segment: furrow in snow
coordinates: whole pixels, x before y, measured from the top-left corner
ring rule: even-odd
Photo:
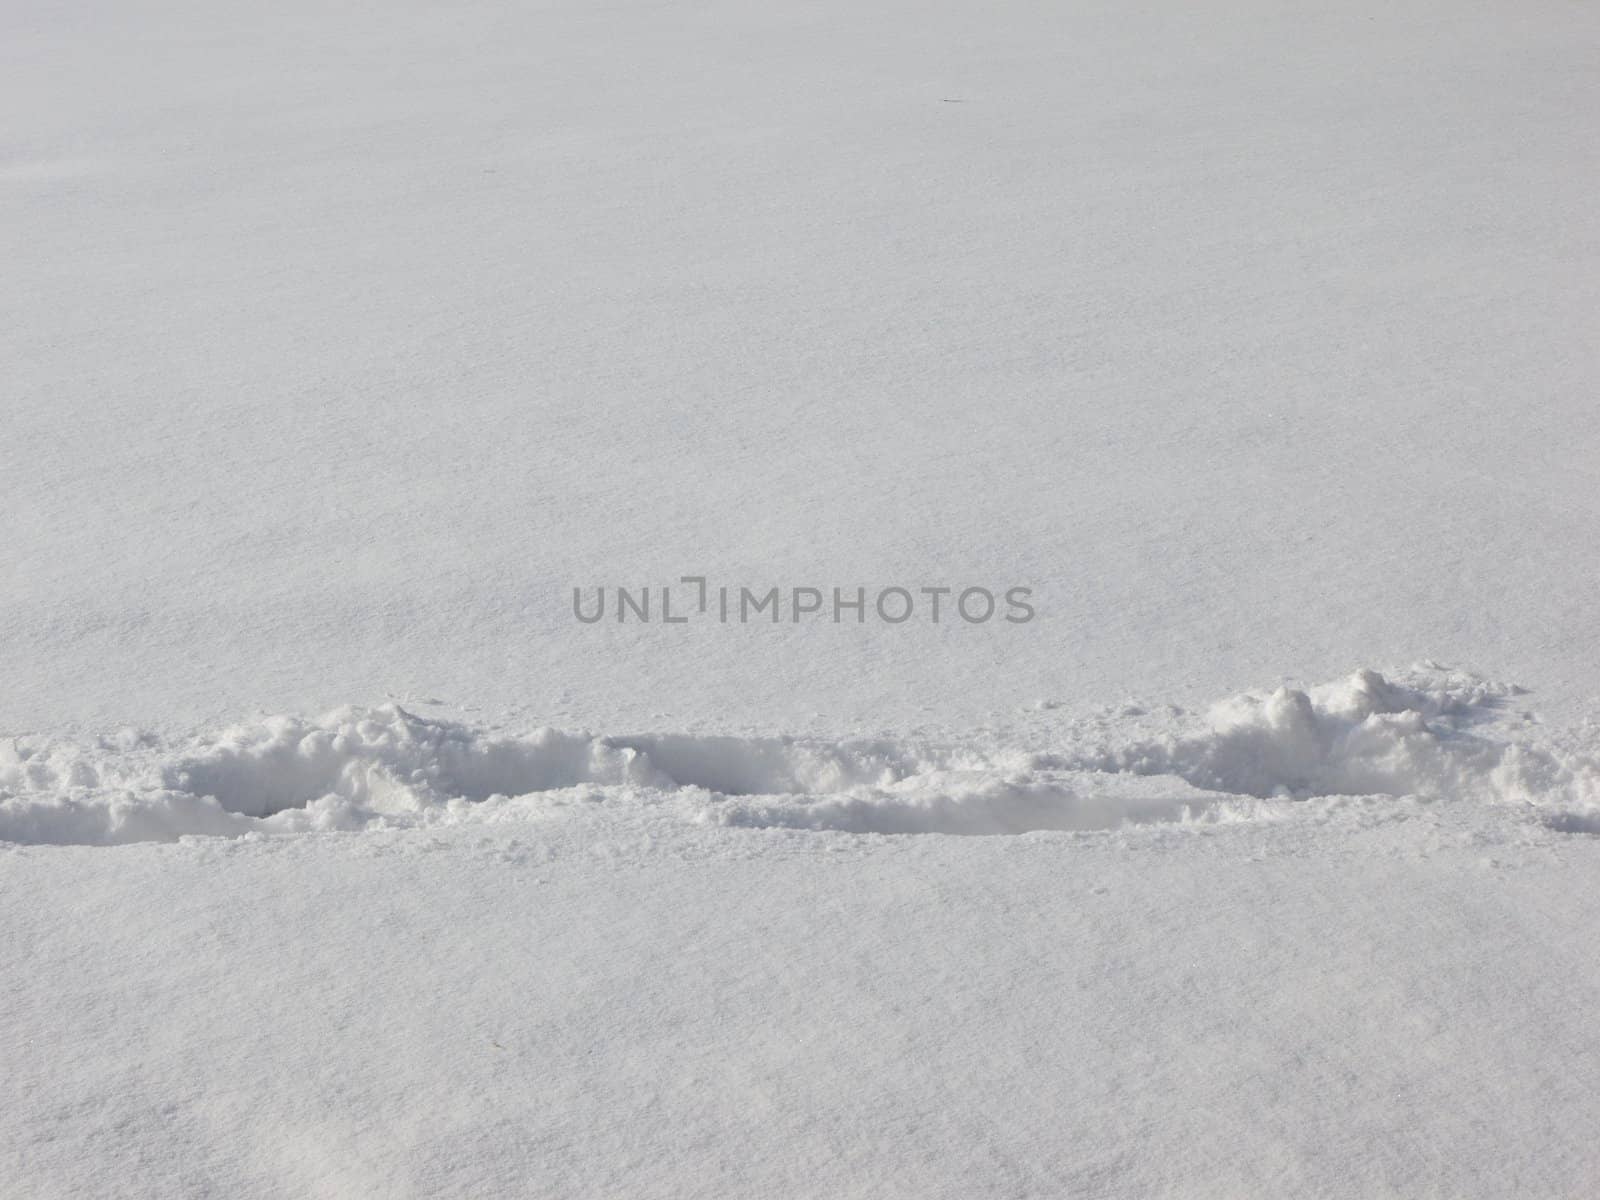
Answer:
[[[1114,828],[1131,824],[1246,818],[1267,811],[1262,802],[1335,795],[1422,796],[1535,806],[1549,827],[1575,833],[1600,830],[1600,753],[1580,737],[1558,750],[1512,705],[1521,690],[1429,665],[1389,678],[1367,669],[1321,688],[1235,695],[1196,717],[1176,710],[1153,726],[1132,716],[1015,737],[988,735],[945,744],[889,739],[742,738],[662,734],[603,736],[542,729],[514,737],[415,715],[397,706],[341,709],[318,720],[278,717],[174,745],[132,731],[89,744],[29,736],[0,743],[0,841],[102,844],[208,835],[390,827],[474,819],[485,801],[580,790],[612,805],[661,805],[701,823],[859,832],[983,834]]]

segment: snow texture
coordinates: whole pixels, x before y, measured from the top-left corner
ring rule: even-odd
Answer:
[[[1600,4],[1549,0],[1125,3],[1108,0],[387,0],[8,0],[0,8],[0,1197],[319,1197],[1245,1200],[1600,1196],[1600,203]],[[1032,622],[577,622],[572,589],[660,589],[690,575],[749,589],[1031,588]]]
[[[1503,0],[1132,6],[1096,0],[815,0],[498,4],[11,0],[0,17],[0,232],[1,731],[215,730],[247,713],[318,713],[345,703],[438,696],[532,727],[846,735],[936,722],[958,736],[1039,697],[1085,704],[1139,694],[1191,707],[1287,675],[1306,681],[1425,655],[1522,682],[1564,724],[1600,711],[1600,607],[1591,602],[1600,501],[1600,231],[1596,5]],[[688,573],[749,587],[1032,586],[1040,616],[1027,626],[577,626],[571,588],[665,586]]]
[[[809,775],[911,773],[836,793],[739,795],[618,782],[652,751],[546,735],[506,740],[388,714],[243,730],[170,756],[153,747],[151,770],[199,771],[233,801],[258,809],[333,787],[352,797],[255,818],[204,806],[233,836],[103,847],[0,845],[0,902],[13,969],[0,989],[7,1069],[0,1073],[0,1171],[20,1195],[929,1197],[1584,1196],[1599,1176],[1600,1048],[1594,1029],[1600,858],[1590,768],[1545,758],[1529,778],[1508,778],[1509,748],[1458,713],[1413,723],[1418,706],[1356,718],[1375,690],[1359,677],[1313,708],[1314,752],[1295,696],[1246,700],[1212,733],[1126,740],[1116,711],[1094,720],[1109,755],[1150,752],[1149,769],[1236,775],[1258,791],[1288,761],[1299,779],[1376,756],[1387,779],[1476,781],[1482,795],[1250,798],[1191,790],[1181,779],[1040,766],[933,767],[910,748],[672,743],[683,776],[786,787]],[[60,839],[148,835],[197,826],[169,788],[163,831],[35,811],[31,831]],[[431,790],[555,784],[586,774],[612,782],[451,804],[423,799]],[[250,765],[311,743],[317,762],[277,793]],[[1469,684],[1421,700],[1478,710]],[[419,762],[425,779],[386,793],[387,778]],[[1078,824],[995,837],[928,836]],[[359,834],[270,832],[346,825]]]
[[[1144,712],[1053,730],[1047,746],[995,737],[955,745],[878,739],[749,738],[672,734],[597,736],[546,729],[513,736],[420,717],[397,706],[339,710],[313,722],[286,717],[233,727],[174,748],[132,730],[92,745],[18,737],[0,745],[0,838],[21,842],[108,844],[206,834],[388,828],[488,819],[547,803],[666,804],[687,819],[713,823],[869,833],[1015,834],[1035,830],[1109,829],[1142,822],[1236,819],[1285,809],[1241,800],[1348,796],[1414,796],[1529,806],[1555,828],[1580,827],[1600,814],[1600,756],[1559,749],[1505,711],[1522,690],[1426,666],[1396,683],[1369,669],[1309,692],[1285,688],[1227,698],[1198,721],[1175,711],[1159,736],[1138,728]]]

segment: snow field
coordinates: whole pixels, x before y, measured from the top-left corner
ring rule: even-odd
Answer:
[[[0,886],[16,968],[0,984],[0,1024],[15,1030],[0,1077],[0,1174],[27,1196],[491,1196],[967,1200],[973,1197],[1234,1200],[1243,1196],[1579,1198],[1599,1176],[1600,1050],[1594,1035],[1600,838],[1562,834],[1506,806],[1375,798],[1287,802],[1283,819],[1152,824],[1004,837],[874,837],[702,824],[662,810],[596,802],[576,791],[486,819],[347,835],[187,838],[176,844],[0,847]]]

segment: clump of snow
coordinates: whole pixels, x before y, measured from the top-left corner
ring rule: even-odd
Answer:
[[[1489,798],[1535,798],[1555,781],[1537,768],[1551,765],[1537,756],[1528,759],[1518,745],[1475,735],[1470,731],[1491,719],[1516,689],[1461,674],[1423,670],[1412,684],[1392,682],[1374,670],[1359,670],[1344,679],[1306,691],[1282,687],[1267,694],[1247,693],[1218,702],[1209,712],[1205,732],[1175,740],[1162,767],[1201,786],[1256,796],[1352,794],[1472,795]]]
[[[279,716],[172,747],[132,731],[86,744],[29,737],[0,742],[0,839],[21,842],[106,844],[204,835],[356,829],[470,820],[483,801],[580,790],[616,805],[672,803],[672,810],[696,822],[854,832],[985,834],[1102,829],[1157,822],[1236,819],[1262,815],[1261,801],[1333,796],[1418,796],[1539,805],[1549,827],[1585,832],[1600,825],[1600,757],[1582,742],[1557,750],[1507,704],[1519,689],[1426,665],[1392,679],[1369,669],[1309,691],[1289,688],[1227,697],[1196,723],[1169,709],[1164,729],[1150,736],[1139,708],[1118,711],[1094,745],[1083,745],[1069,724],[1044,748],[991,733],[947,745],[886,739],[750,738],[657,734],[612,738],[547,729],[510,736],[415,715],[397,706],[341,709],[316,721]]]
[[[587,783],[611,785],[671,784],[651,769],[639,751],[590,737],[541,728],[523,737],[494,737],[458,724],[421,718],[393,704],[372,710],[345,708],[314,724],[286,717],[228,730],[208,746],[161,768],[165,787],[219,798],[229,811],[262,818],[333,795],[372,812],[402,811],[449,799],[482,800],[492,795],[552,790]]]

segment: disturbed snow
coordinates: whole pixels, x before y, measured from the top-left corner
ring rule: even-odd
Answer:
[[[582,804],[654,810],[694,823],[888,834],[1013,834],[1036,830],[1095,830],[1145,823],[1238,820],[1292,815],[1295,801],[1339,796],[1410,796],[1519,806],[1553,829],[1600,830],[1600,739],[1575,731],[1552,733],[1516,704],[1523,690],[1427,663],[1390,678],[1368,669],[1320,687],[1233,695],[1201,714],[1128,705],[1091,715],[945,741],[895,738],[735,737],[680,734],[598,735],[545,728],[513,734],[417,715],[397,705],[343,708],[313,721],[284,715],[173,743],[133,729],[89,743],[26,736],[0,743],[0,841],[105,844],[210,835],[398,828],[556,814]]]

